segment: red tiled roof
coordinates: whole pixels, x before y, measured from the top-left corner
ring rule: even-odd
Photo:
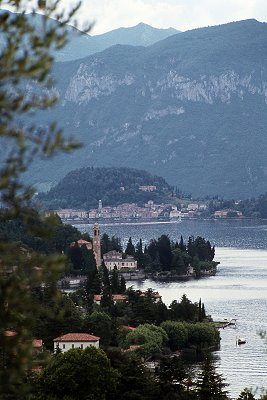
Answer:
[[[126,329],[124,330],[133,331],[137,329],[135,327],[127,326],[123,325],[122,327],[121,325],[121,329]]]
[[[6,330],[5,332],[4,330],[4,336],[9,337],[13,337],[17,335],[17,332],[15,331],[10,330]]]
[[[116,301],[123,300],[127,300],[128,298],[128,296],[127,295],[119,294],[116,294],[112,295],[112,300]]]
[[[85,333],[69,333],[58,337],[53,340],[55,342],[65,342],[63,341],[70,342],[76,342],[74,341],[83,342],[95,342],[99,340],[101,338],[96,336],[95,336]]]
[[[128,300],[128,296],[127,295],[119,294],[113,294],[112,296],[112,300],[115,301],[121,301]],[[102,297],[102,295],[94,295],[94,301],[101,301]]]
[[[128,349],[125,350],[128,351],[133,351],[137,350],[141,348],[141,345],[130,345]]]
[[[34,339],[32,342],[32,346],[35,348],[39,348],[42,347],[43,343],[42,339]]]
[[[38,367],[33,367],[31,370],[32,372],[37,374],[42,372],[43,368],[42,366],[36,366]]]

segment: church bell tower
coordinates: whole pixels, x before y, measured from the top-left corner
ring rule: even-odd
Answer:
[[[95,257],[97,269],[98,268],[100,267],[102,262],[101,257],[101,248],[100,233],[100,229],[99,224],[94,224],[93,229],[93,249]]]

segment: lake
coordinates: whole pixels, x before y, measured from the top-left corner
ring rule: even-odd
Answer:
[[[121,238],[124,247],[130,235],[134,244],[141,238],[147,244],[151,238],[157,238],[162,234],[168,234],[171,239],[179,240],[181,234],[186,242],[189,236],[203,236],[216,246],[216,260],[220,262],[216,276],[183,282],[155,282],[150,280],[131,282],[134,287],[141,290],[152,288],[160,292],[164,302],[168,304],[175,299],[180,299],[184,292],[190,300],[196,302],[201,298],[205,305],[206,312],[212,315],[214,320],[219,320],[237,318],[236,328],[230,327],[221,330],[221,349],[215,353],[218,370],[225,378],[229,385],[228,389],[231,396],[236,397],[244,387],[258,389],[257,396],[259,396],[261,387],[267,388],[267,345],[259,334],[259,330],[267,330],[267,226],[265,221],[207,221],[185,220],[180,223],[158,223],[101,225],[101,235],[105,232],[110,236],[114,235]],[[247,342],[243,345],[236,345],[237,337],[245,337]],[[92,226],[78,225],[79,230],[91,232]]]

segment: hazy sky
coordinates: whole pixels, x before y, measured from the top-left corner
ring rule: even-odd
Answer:
[[[199,27],[218,24],[250,18],[254,18],[262,22],[267,21],[267,0],[83,0],[83,4],[79,14],[79,19],[86,22],[95,21],[95,25],[90,34],[99,34],[116,28],[137,25],[140,21],[159,28],[168,28],[170,26],[183,31]],[[62,0],[63,3],[67,5],[74,2],[73,0]]]

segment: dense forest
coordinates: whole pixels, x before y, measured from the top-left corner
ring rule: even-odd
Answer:
[[[89,209],[97,206],[100,198],[104,206],[115,206],[122,203],[144,203],[150,200],[157,202],[166,202],[172,193],[172,189],[162,177],[157,176],[153,176],[146,171],[129,168],[95,168],[91,167],[76,170],[69,173],[54,187],[46,194],[40,193],[37,200],[41,200],[46,207],[54,209],[61,208],[76,208]],[[140,186],[155,186],[156,190],[149,192],[139,190]]]
[[[249,218],[260,218],[267,219],[267,193],[266,193],[256,198],[254,198],[243,200],[233,200],[235,199],[228,200],[220,199],[217,197],[215,197],[211,200],[209,200],[209,214],[212,215],[216,210],[225,209],[230,209],[231,211],[229,217],[236,217],[235,211],[241,211],[243,216]]]

